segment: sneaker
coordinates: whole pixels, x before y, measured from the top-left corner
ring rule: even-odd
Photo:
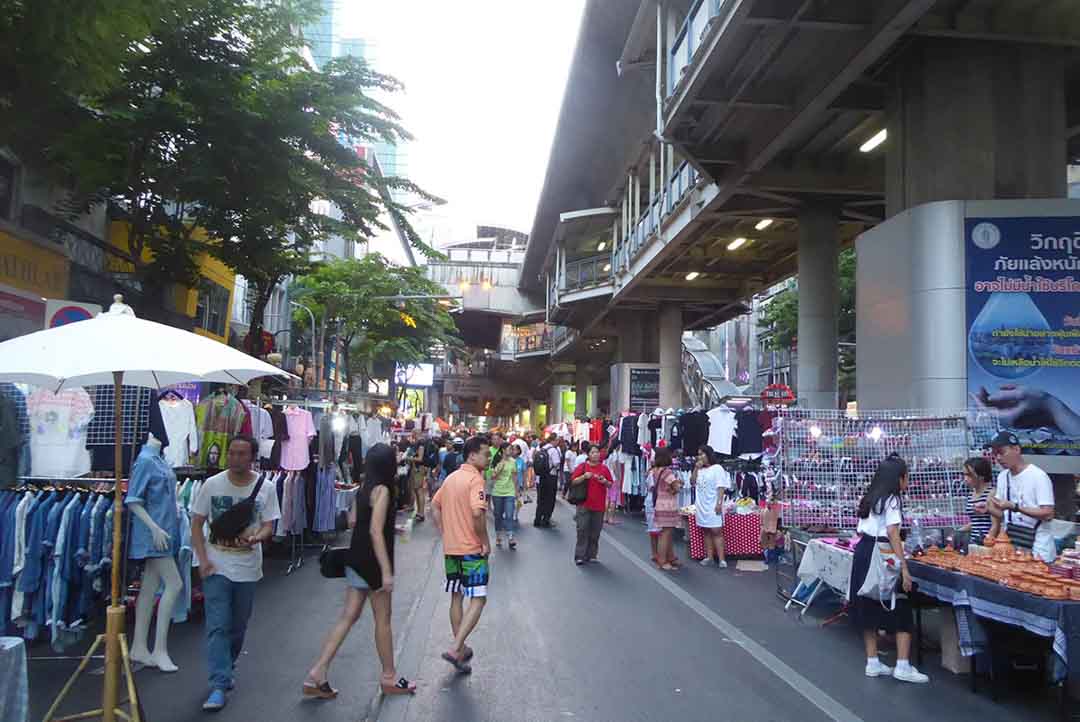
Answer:
[[[217,712],[226,706],[227,700],[225,690],[213,689],[201,708],[205,711]]]
[[[700,560],[699,564],[704,567],[707,567],[713,564],[713,559],[707,557]]]
[[[889,676],[893,674],[893,668],[886,665],[879,660],[872,661],[874,662],[868,661],[865,670],[865,675],[868,677],[872,677]]]
[[[929,682],[929,677],[919,671],[914,667],[909,664],[904,667],[898,665],[894,671],[892,676],[897,680],[911,683],[924,684]]]
[[[717,567],[720,569],[727,569],[728,565],[726,561],[725,560],[721,560],[717,562]]]
[[[585,564],[585,560],[580,558],[575,558],[574,563],[579,566]]]
[[[514,538],[510,538],[508,542],[508,546],[510,550],[515,550],[517,546],[517,542]]]

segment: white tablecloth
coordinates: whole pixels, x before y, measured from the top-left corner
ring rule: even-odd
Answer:
[[[23,639],[16,637],[0,637],[0,720],[7,722],[25,722],[28,718],[28,686],[26,648]]]
[[[853,560],[853,551],[844,549],[818,539],[813,539],[808,543],[798,570],[800,581],[805,585],[809,585],[817,578],[843,595],[847,597]]]

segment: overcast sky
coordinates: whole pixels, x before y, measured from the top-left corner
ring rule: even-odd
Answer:
[[[529,232],[543,180],[584,0],[544,0],[536,3],[517,0],[396,0],[392,2],[337,0],[339,24],[335,36],[365,38],[375,43],[372,52],[377,69],[394,75],[406,85],[406,91],[390,101],[416,139],[407,146],[403,172],[422,187],[449,202],[434,219],[445,237],[451,224],[459,236],[476,223],[491,223]]]

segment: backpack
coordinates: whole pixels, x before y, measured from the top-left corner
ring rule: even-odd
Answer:
[[[434,468],[438,466],[438,446],[433,442],[428,442],[424,449],[423,466],[430,468]]]
[[[542,447],[534,453],[533,466],[535,473],[539,476],[546,477],[551,475],[551,466],[549,453],[547,448]]]
[[[459,468],[463,462],[461,454],[454,452],[449,452],[443,460],[442,468],[446,476],[448,476]]]

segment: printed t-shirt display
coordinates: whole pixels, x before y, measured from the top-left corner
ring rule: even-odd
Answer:
[[[46,389],[39,389],[33,392],[27,401],[27,407],[30,423],[30,437],[32,468],[31,475],[38,476],[77,477],[86,474],[91,470],[90,454],[86,448],[86,429],[94,415],[95,409],[88,393],[83,388],[73,388],[56,393]]]
[[[729,491],[732,487],[732,480],[727,471],[720,464],[715,464],[697,471],[696,497],[695,502],[697,525],[704,528],[718,528],[723,526],[723,514],[716,514],[716,507],[719,497],[718,489],[722,488]]]
[[[177,504],[177,480],[170,465],[151,444],[145,444],[132,466],[128,490],[124,504],[141,503],[151,519],[164,531],[170,535],[170,546],[164,550],[155,549],[152,532],[141,520],[133,515],[130,520],[130,535],[128,556],[132,559],[142,559],[172,556],[177,550],[180,534]]]
[[[487,509],[483,476],[471,464],[465,464],[447,477],[433,499],[433,504],[440,508],[442,516],[444,555],[459,556],[481,553],[481,540],[476,532],[474,522],[474,511]]]
[[[1000,471],[995,497],[1000,500],[1014,502],[1023,507],[1055,506],[1055,501],[1052,482],[1044,470],[1030,463],[1021,473],[1013,474],[1007,470]],[[1004,513],[1006,523],[1015,526],[1036,527],[1033,554],[1046,562],[1052,562],[1056,556],[1056,548],[1050,526],[1020,512],[1011,510]]]
[[[288,439],[282,442],[280,463],[283,470],[303,470],[307,468],[310,462],[309,443],[311,438],[317,435],[312,415],[309,411],[292,406],[285,409],[284,415],[286,422]]]
[[[736,427],[736,415],[727,407],[721,406],[710,410],[707,414],[709,422],[709,429],[708,444],[714,451],[727,455],[732,455],[732,442]]]
[[[217,394],[200,402],[196,410],[196,414],[200,437],[200,448],[198,454],[199,465],[214,468],[220,468],[225,464],[228,445],[232,438],[242,433],[247,417],[245,409],[237,399],[227,394]]]
[[[260,543],[250,547],[238,546],[234,540],[217,540],[210,531],[206,552],[210,563],[216,568],[216,572],[235,582],[255,582],[262,578],[262,549]],[[205,526],[208,530],[215,519],[236,504],[249,497],[253,490],[258,477],[256,473],[251,473],[252,483],[242,486],[234,485],[228,478],[229,471],[225,471],[208,478],[199,491],[192,505],[191,511],[208,519]],[[262,524],[280,519],[280,511],[274,483],[264,483],[255,502],[252,521],[241,536],[246,536],[256,533]]]
[[[187,399],[172,399],[164,398],[159,401],[159,407],[168,437],[168,444],[165,448],[164,457],[172,468],[190,464],[190,457],[199,450],[199,437],[193,404]]]

